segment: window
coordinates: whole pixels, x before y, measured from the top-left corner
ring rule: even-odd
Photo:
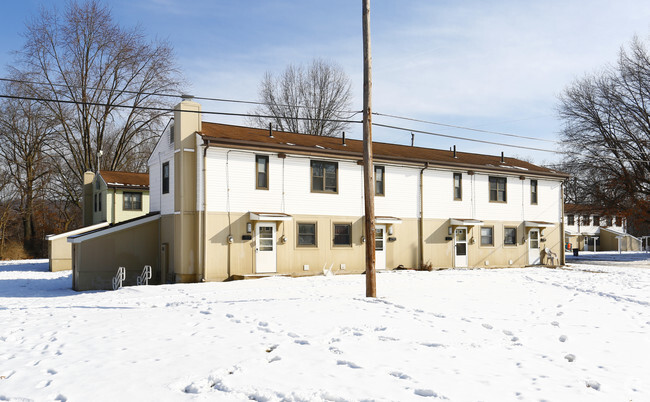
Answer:
[[[265,155],[256,155],[256,189],[263,189],[268,190],[269,186],[268,179],[268,175],[269,157]]]
[[[623,226],[622,225],[622,218],[617,216],[616,218],[615,216],[615,225],[619,227]]]
[[[298,223],[298,235],[297,237],[298,241],[297,246],[317,246],[316,239],[316,223]]]
[[[532,180],[531,178],[530,182],[531,198],[531,204],[538,204],[538,184],[537,180]]]
[[[375,166],[375,195],[385,196],[385,167],[383,166]]]
[[[585,226],[589,226],[590,224],[590,216],[588,215],[583,215],[582,218],[582,225]]]
[[[612,218],[611,216],[607,216],[606,219],[606,226],[612,226]]]
[[[462,173],[455,173],[453,174],[454,186],[454,200],[462,200]]]
[[[97,212],[97,194],[94,194],[94,212]]]
[[[129,210],[138,211],[142,210],[142,193],[138,192],[123,192],[123,210]]]
[[[351,246],[351,224],[334,224],[334,233],[333,244],[336,246]]]
[[[98,206],[98,211],[102,211],[102,198],[101,193],[99,193],[97,194]]]
[[[337,179],[338,164],[337,162],[311,161],[312,188],[312,192],[324,192],[337,193],[338,177]]]
[[[506,182],[507,184],[506,178],[502,177],[489,177],[490,201],[493,202],[507,202],[506,193]]]
[[[517,241],[517,236],[516,232],[517,232],[516,228],[512,227],[506,227],[504,230],[504,245],[516,245]]]
[[[169,162],[165,162],[162,166],[162,193],[165,194],[169,193],[169,179],[170,175],[169,168]]]
[[[172,124],[170,125],[169,138],[169,142],[170,144],[174,144],[175,139],[174,134],[174,125]]]
[[[493,227],[481,227],[481,245],[484,246],[492,246],[493,244]]]
[[[567,225],[575,225],[575,219],[574,215],[567,215]]]
[[[600,226],[600,216],[599,216],[595,215],[597,216],[593,216],[593,226]]]

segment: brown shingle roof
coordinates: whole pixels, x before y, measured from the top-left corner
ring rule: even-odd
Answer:
[[[363,141],[347,139],[344,146],[340,137],[326,137],[277,131],[273,131],[273,137],[269,137],[269,130],[206,122],[202,122],[202,134],[205,142],[240,147],[249,147],[257,149],[272,149],[278,152],[295,153],[306,153],[312,155],[336,155],[362,159],[363,153]],[[513,158],[506,157],[503,164],[500,156],[495,156],[462,152],[457,152],[455,159],[452,151],[374,142],[373,147],[374,159],[422,163],[427,162],[431,164],[468,169],[485,169],[520,175],[533,174],[563,178],[569,177],[565,173],[534,165],[530,163]]]
[[[104,180],[108,187],[121,187],[136,188],[149,189],[149,173],[122,172],[101,170],[99,174]]]

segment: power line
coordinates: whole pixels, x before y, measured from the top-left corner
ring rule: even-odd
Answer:
[[[177,110],[176,109],[159,107],[126,105],[114,104],[109,104],[97,102],[86,102],[70,100],[52,99],[22,96],[16,96],[12,95],[0,94],[0,98],[30,100],[40,102],[49,102],[69,104],[95,106],[131,109],[136,109],[162,112],[162,114],[171,113]],[[277,116],[227,112],[207,111],[183,110],[184,113],[193,113],[228,116],[267,118],[277,118]],[[327,119],[303,117],[290,117],[294,120],[300,120],[319,121],[341,123],[362,123],[361,121],[355,120],[333,119]]]
[[[374,126],[409,132],[473,142],[519,149],[557,154],[569,155],[573,155],[577,154],[586,157],[594,157],[578,152],[570,152],[503,143],[494,141],[476,139],[409,128],[378,123],[371,123]],[[85,102],[70,100],[52,99],[12,95],[0,94],[0,98],[29,100],[40,102],[49,102],[82,105],[145,110],[162,112],[161,114],[173,113],[176,109],[170,108],[146,106],[120,105],[95,102]],[[271,115],[262,115],[246,113],[239,113],[212,111],[204,111],[184,110],[183,113],[195,113],[213,115],[244,117],[268,118],[272,119],[278,117]],[[363,121],[355,120],[328,119],[293,117],[291,119],[357,124]],[[605,156],[598,156],[599,158],[620,161],[650,163],[650,160],[611,157]]]
[[[531,140],[551,143],[560,144],[559,142],[552,140],[542,139],[534,137],[525,136],[508,133],[479,129],[468,127],[423,120],[401,116],[381,113],[373,112],[373,115],[381,116],[423,123],[441,126],[445,127],[454,128],[471,131],[483,133],[492,134],[511,137]]]
[[[318,106],[291,105],[277,104],[256,101],[240,100],[223,98],[203,97],[190,95],[186,95],[179,93],[166,93],[144,92],[125,90],[119,90],[88,86],[84,87],[76,85],[61,84],[45,82],[22,80],[0,77],[0,81],[35,85],[48,86],[79,89],[84,88],[91,90],[98,91],[107,92],[111,91],[134,95],[141,95],[165,97],[180,98],[185,96],[200,100],[213,101],[230,103],[246,104],[268,106],[291,107],[306,109],[318,109]],[[341,110],[340,113],[346,113],[350,114],[349,119],[362,111],[355,111]]]
[[[572,152],[532,147],[502,143],[493,141],[481,140],[433,132],[383,124],[379,123],[372,123],[373,126],[388,128],[408,132],[414,132],[422,134],[467,141],[500,146],[543,152],[556,154],[569,155],[573,155],[577,154],[586,157],[593,157],[592,155],[588,155],[578,152]],[[650,163],[650,160],[626,158],[622,158],[603,156],[598,156],[599,158],[620,161],[646,163]]]

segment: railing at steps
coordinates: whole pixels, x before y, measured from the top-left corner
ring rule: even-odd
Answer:
[[[148,285],[148,280],[152,278],[152,269],[150,265],[145,265],[141,275],[137,277],[136,281],[137,285]]]
[[[126,272],[125,267],[119,267],[117,271],[117,272],[116,276],[112,278],[112,282],[113,290],[116,290],[122,287],[122,284],[126,277]]]

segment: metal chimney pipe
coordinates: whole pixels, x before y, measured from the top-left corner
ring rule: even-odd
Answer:
[[[454,145],[453,148],[453,157],[456,158],[457,158],[456,149],[456,145]]]
[[[269,123],[269,136],[270,138],[274,138],[273,135],[272,127],[272,123]]]
[[[501,163],[505,163],[504,158],[504,152],[501,152]]]
[[[342,144],[343,146],[347,146],[345,140],[345,133],[343,130],[342,137]]]

